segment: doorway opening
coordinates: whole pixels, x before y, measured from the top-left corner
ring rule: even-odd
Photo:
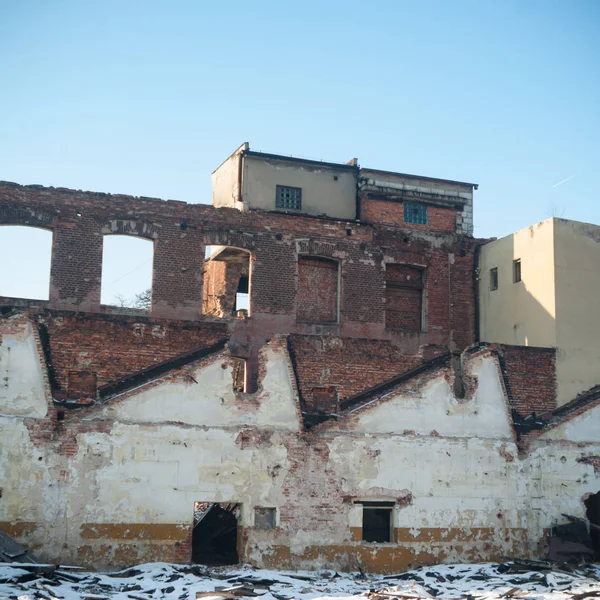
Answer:
[[[590,535],[596,560],[600,560],[600,492],[598,492],[589,496],[584,502],[586,509],[586,516],[590,523]]]
[[[237,549],[238,533],[238,522],[240,505],[235,503],[194,502],[194,521],[192,537],[192,561],[196,563],[215,566],[226,565],[239,564],[239,557]]]

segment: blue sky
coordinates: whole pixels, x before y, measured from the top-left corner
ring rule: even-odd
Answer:
[[[600,208],[595,181],[600,161],[600,2],[580,0],[357,2],[244,2],[156,1],[2,0],[0,4],[0,179],[13,181],[210,203],[210,172],[244,140],[254,149],[339,162],[358,157],[362,166],[480,183],[475,199],[475,236],[499,237],[553,215],[600,224]],[[0,283],[16,273],[16,247],[25,237],[0,227],[0,253],[15,257],[0,267]],[[111,263],[117,279],[147,258],[129,249]],[[143,266],[121,279],[120,294],[131,295]],[[37,242],[24,250],[34,260]]]

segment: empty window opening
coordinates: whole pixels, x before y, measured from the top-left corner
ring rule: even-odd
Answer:
[[[271,507],[255,507],[255,529],[260,530],[274,530],[276,527],[276,509]]]
[[[404,219],[405,223],[418,224],[426,225],[428,221],[428,216],[427,205],[420,203],[404,202]]]
[[[237,549],[239,504],[227,503],[196,502],[194,506],[194,520],[192,538],[192,562],[207,565],[232,565],[240,562]]]
[[[596,560],[600,560],[600,492],[590,495],[584,502],[586,509],[586,516],[590,523],[590,536],[591,538]]]
[[[423,300],[425,273],[423,269],[406,265],[386,264],[385,312],[385,320],[386,328],[417,332],[423,330]]]
[[[517,283],[521,281],[521,259],[517,259],[513,261],[513,283]]]
[[[498,289],[498,269],[499,268],[495,267],[490,269],[490,291],[494,291]]]
[[[363,515],[362,540],[369,542],[384,543],[392,541],[393,521],[392,519],[394,502],[384,502],[380,503],[374,502],[363,502]]]
[[[249,279],[247,275],[242,275],[239,279],[234,305],[233,312],[236,316],[243,316],[248,313],[249,303]]]
[[[3,258],[0,262],[0,296],[29,299],[49,300],[50,275],[52,250],[52,231],[26,226],[15,226],[1,225],[0,230],[0,254]]]
[[[150,310],[151,306],[153,261],[154,245],[152,241],[133,236],[111,235],[105,235],[103,241],[101,303],[105,305]]]
[[[233,390],[236,392],[245,392],[246,370],[246,360],[239,358],[233,358],[233,369],[232,373],[233,383]]]
[[[207,246],[205,264],[203,276],[203,313],[223,318],[244,317],[250,314],[251,278],[250,253],[243,249],[227,246]]]
[[[301,188],[281,186],[276,186],[276,208],[296,210],[301,210],[301,200],[302,192]]]
[[[338,322],[339,304],[339,285],[338,262],[334,260],[317,257],[299,257],[298,263],[297,314],[297,320],[305,323],[334,324]]]

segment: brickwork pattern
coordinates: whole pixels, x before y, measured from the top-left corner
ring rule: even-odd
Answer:
[[[534,412],[539,415],[552,410],[556,409],[556,353],[554,349],[524,347],[504,345],[495,345],[500,355],[510,406],[522,416],[526,416]]]
[[[424,225],[404,222],[404,202],[386,200],[373,198],[363,198],[361,201],[361,219],[368,223],[388,225],[410,229],[452,232],[456,231],[456,220],[458,212],[454,209],[432,205],[427,205],[427,219],[428,223]]]
[[[294,360],[301,398],[312,399],[314,388],[335,388],[339,401],[365,390],[383,381],[391,378],[418,365],[423,359],[419,356],[403,355],[390,341],[292,335],[290,339],[291,352]]]
[[[83,371],[97,374],[97,386],[101,386],[135,372],[188,351],[210,346],[228,335],[226,325],[219,323],[202,323],[166,321],[160,319],[64,313],[53,311],[37,314],[38,321],[47,329],[52,365],[58,383],[62,389],[67,389],[70,371]]]
[[[310,257],[299,257],[298,264],[297,320],[310,323],[336,323],[338,308],[338,262],[330,260]]]

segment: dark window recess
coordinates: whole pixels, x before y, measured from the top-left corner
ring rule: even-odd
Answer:
[[[276,525],[276,509],[269,507],[255,507],[255,528],[259,530],[271,530],[275,529]]]
[[[490,291],[494,291],[498,289],[498,268],[496,267],[491,269],[490,270]]]
[[[404,265],[387,264],[386,269],[385,312],[385,319],[386,329],[398,329],[408,331],[421,331],[423,327],[423,303],[424,271],[420,268]]]
[[[384,543],[392,541],[392,507],[373,506],[363,505],[363,518],[362,537],[363,541],[371,542]]]
[[[236,293],[233,309],[234,316],[239,311],[243,311],[247,314],[249,306],[249,278],[246,274],[240,277]]]
[[[513,279],[514,283],[520,282],[521,280],[521,259],[517,259],[513,261]]]
[[[233,504],[203,503],[197,502],[194,507],[194,526],[192,536],[192,562],[209,565],[228,565],[237,564],[239,560],[237,549],[237,535],[239,504]]]
[[[407,223],[417,224],[421,224],[425,225],[428,221],[428,216],[427,205],[420,203],[404,202],[404,221]]]
[[[245,390],[246,360],[238,358],[233,358],[233,370],[232,374],[233,380],[233,390],[236,392],[244,392]]]
[[[278,208],[296,210],[301,210],[301,196],[302,190],[300,188],[281,186],[276,186],[276,207]]]

